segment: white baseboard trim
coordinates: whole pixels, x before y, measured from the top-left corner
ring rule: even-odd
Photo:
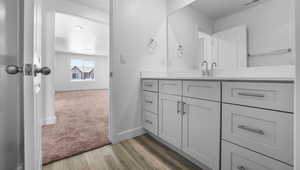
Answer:
[[[142,128],[144,127],[136,127],[138,128],[131,129],[118,133],[117,134],[115,137],[110,137],[110,140],[112,144],[116,144],[121,142],[125,140],[131,139],[138,136],[144,135],[147,132]]]
[[[55,124],[57,119],[56,116],[52,116],[54,117],[47,117],[47,118],[43,120],[43,125],[50,125]]]

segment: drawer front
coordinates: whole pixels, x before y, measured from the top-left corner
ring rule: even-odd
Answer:
[[[196,98],[205,99],[211,100],[220,101],[221,92],[220,87],[220,82],[216,81],[183,81],[183,96],[188,97],[192,97]]]
[[[170,80],[160,80],[159,83],[159,92],[161,93],[177,95],[182,95],[182,81]]]
[[[157,92],[158,90],[158,80],[143,80],[142,83],[142,89],[148,91],[152,91]]]
[[[293,170],[293,167],[287,165],[278,161],[272,159],[246,149],[240,147],[236,145],[226,142],[227,141],[222,141],[222,170]]]
[[[158,114],[158,93],[151,92],[145,91],[143,93],[143,110],[154,113],[154,114]]]
[[[222,87],[223,85],[223,101],[225,102],[243,105],[258,107],[276,110],[284,111],[289,112],[293,112],[293,91],[294,87],[292,83],[265,83],[243,82],[223,82]]]
[[[222,138],[226,140],[248,148],[255,151],[282,161],[292,165],[293,163],[293,116],[292,114],[273,111],[266,110],[226,104],[223,104],[222,113]]]
[[[143,127],[150,132],[156,135],[158,135],[158,119],[157,115],[155,115],[149,112],[145,111],[143,113]]]

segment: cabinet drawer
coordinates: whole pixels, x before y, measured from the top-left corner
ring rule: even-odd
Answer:
[[[220,101],[220,92],[221,94],[220,86],[220,82],[216,81],[183,81],[183,96],[187,97],[191,97],[203,99],[213,100]]]
[[[182,95],[182,81],[170,80],[160,80],[159,83],[159,92],[161,93],[177,95]]]
[[[248,148],[255,151],[282,161],[292,165],[293,163],[293,115],[291,114],[247,107],[230,105],[228,104],[223,104],[222,113],[222,138],[226,140]]]
[[[157,92],[158,90],[158,80],[143,80],[142,83],[142,89],[148,91],[152,91]]]
[[[243,105],[258,107],[282,111],[293,112],[293,90],[294,88],[292,83],[267,83],[245,82],[223,82],[223,101],[226,102]]]
[[[151,92],[145,91],[143,93],[143,110],[157,114],[158,112],[158,93]]]
[[[222,141],[222,170],[293,170],[293,167],[287,165],[278,161],[272,159],[259,154],[232,144],[225,141]]]
[[[158,119],[157,115],[155,115],[149,112],[145,111],[143,113],[143,127],[150,132],[156,135],[158,135]]]

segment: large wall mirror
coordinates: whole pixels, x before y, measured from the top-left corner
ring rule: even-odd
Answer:
[[[294,21],[293,0],[196,0],[168,0],[169,9],[168,22],[168,72],[200,72],[203,68],[203,62],[207,61],[210,65],[215,62],[217,65],[217,69],[231,69],[251,67],[294,65]]]

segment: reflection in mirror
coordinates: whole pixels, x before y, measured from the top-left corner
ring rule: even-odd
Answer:
[[[181,0],[183,7],[178,8],[180,5],[180,0],[168,0],[169,9],[168,24],[168,72],[202,72],[204,68],[202,62],[207,61],[210,67],[213,62],[217,63],[217,69],[232,69],[250,67],[267,66],[290,65],[294,65],[293,49],[292,51],[294,34],[293,25],[293,0],[194,0],[186,6],[187,0]],[[169,8],[177,6],[173,10]]]

